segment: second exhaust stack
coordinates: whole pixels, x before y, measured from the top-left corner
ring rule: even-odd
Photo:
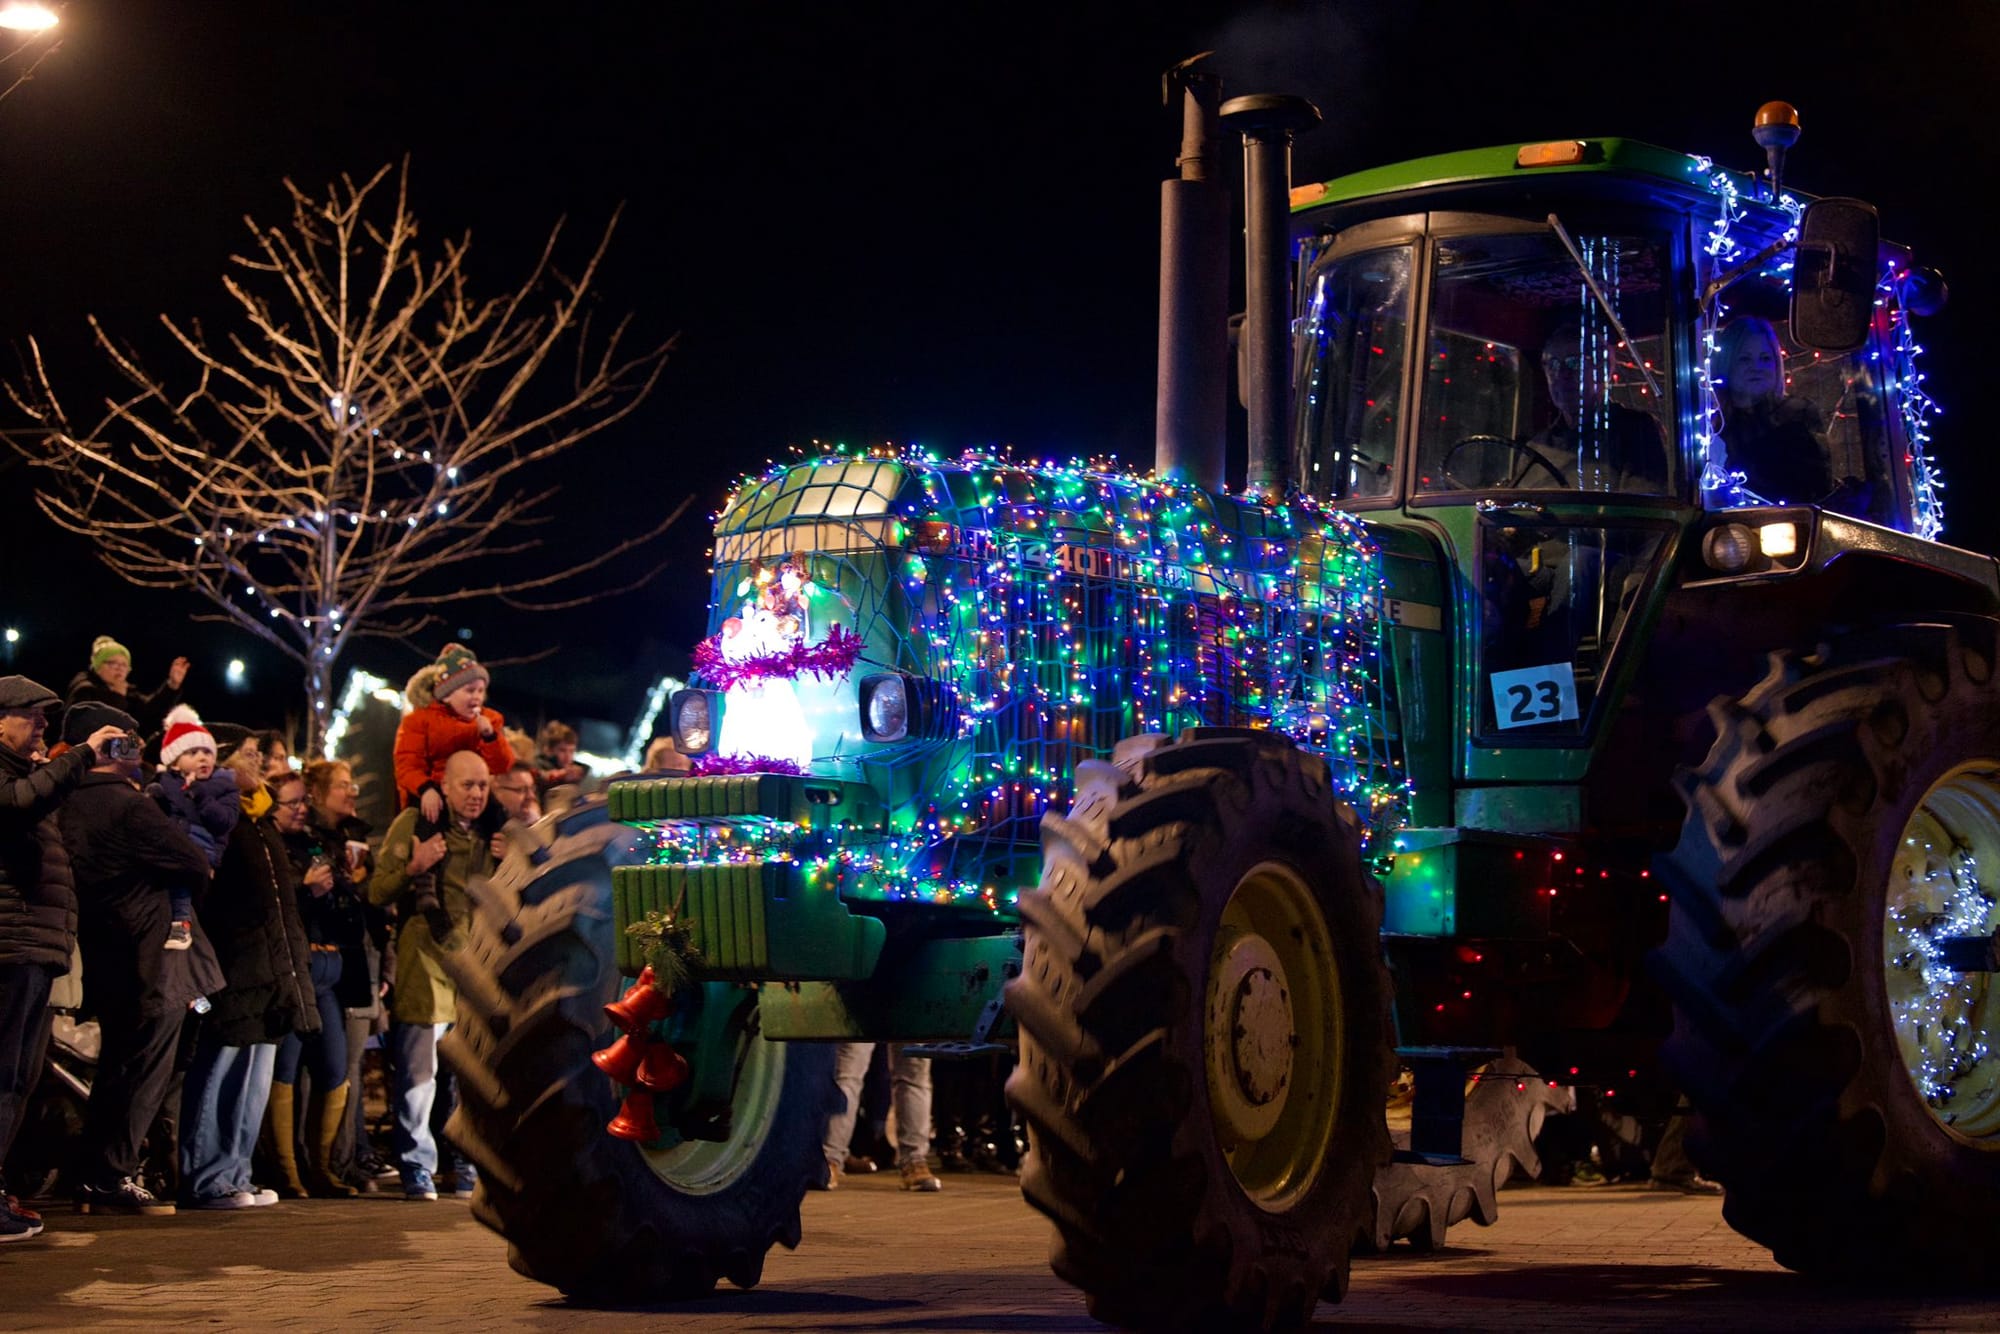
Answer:
[[[1221,105],[1220,120],[1243,135],[1245,180],[1246,316],[1244,325],[1246,381],[1243,390],[1248,412],[1248,460],[1245,489],[1249,495],[1269,499],[1283,495],[1290,399],[1290,323],[1291,315],[1289,227],[1290,159],[1292,134],[1320,123],[1320,111],[1307,100],[1283,95],[1253,95],[1233,99]]]

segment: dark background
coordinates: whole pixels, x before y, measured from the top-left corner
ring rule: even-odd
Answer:
[[[518,279],[559,214],[580,244],[626,203],[602,295],[608,312],[636,311],[642,337],[681,339],[659,391],[640,412],[564,465],[557,546],[586,554],[601,534],[635,531],[688,494],[696,501],[660,552],[671,568],[646,588],[573,613],[466,610],[434,643],[365,645],[346,659],[400,681],[461,626],[482,659],[560,649],[555,658],[495,671],[494,704],[530,725],[546,713],[630,722],[649,679],[684,666],[706,606],[706,522],[735,476],[812,440],[1013,446],[1030,454],[1151,456],[1158,180],[1172,172],[1178,122],[1160,107],[1160,71],[1195,50],[1214,49],[1229,92],[1288,91],[1312,97],[1328,122],[1298,143],[1295,178],[1313,180],[1424,153],[1543,138],[1625,134],[1746,168],[1761,163],[1747,126],[1762,100],[1795,101],[1806,126],[1788,178],[1804,191],[1858,195],[1881,206],[1886,232],[1947,273],[1953,304],[1922,326],[1947,493],[1947,540],[1992,552],[2000,531],[1987,503],[1996,471],[1975,401],[1988,385],[1976,347],[1992,292],[1990,99],[2000,58],[2000,14],[1983,4],[1824,6],[1065,3],[488,5],[70,0],[61,49],[0,109],[0,373],[13,377],[28,334],[39,337],[60,391],[79,398],[107,387],[83,322],[89,313],[171,365],[156,315],[223,316],[220,273],[244,237],[241,219],[282,220],[284,176],[310,190],[410,155],[415,206],[431,238],[471,229],[473,272],[498,291]],[[296,668],[232,627],[191,623],[198,600],[130,589],[34,512],[23,467],[0,462],[0,623],[22,631],[11,665],[61,689],[100,632],[131,645],[137,684],[149,688],[176,652],[196,659],[190,698],[208,716],[267,724],[299,710]],[[222,667],[233,656],[250,662],[249,692],[226,694]]]

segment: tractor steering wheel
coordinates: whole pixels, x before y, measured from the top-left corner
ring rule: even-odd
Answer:
[[[1554,478],[1559,487],[1566,489],[1571,485],[1567,475],[1534,446],[1525,440],[1484,433],[1466,436],[1454,443],[1445,454],[1440,468],[1445,477],[1456,489],[1483,489],[1483,485],[1464,481],[1453,473],[1453,461],[1466,449],[1498,446],[1522,460],[1518,468],[1509,468],[1504,481],[1498,484],[1502,488],[1520,488],[1523,478],[1537,465]]]

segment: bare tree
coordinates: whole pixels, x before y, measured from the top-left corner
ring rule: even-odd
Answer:
[[[174,388],[91,317],[95,342],[127,387],[80,426],[59,400],[38,345],[30,342],[25,378],[7,391],[40,428],[14,440],[39,473],[38,504],[59,526],[88,538],[118,575],[142,587],[196,591],[217,610],[198,619],[231,621],[300,663],[308,701],[308,744],[317,747],[329,717],[333,666],[356,637],[408,638],[439,621],[439,608],[484,598],[531,610],[574,605],[640,584],[580,591],[578,578],[659,536],[687,502],[648,530],[512,579],[488,562],[537,550],[551,494],[542,465],[630,414],[656,384],[673,341],[629,351],[630,316],[593,335],[589,307],[616,215],[573,277],[557,269],[558,221],[524,282],[497,298],[474,297],[467,272],[470,233],[421,251],[404,162],[358,182],[346,176],[315,197],[286,182],[293,209],[288,224],[266,227],[246,217],[253,243],[232,260],[222,283],[234,306],[230,328],[217,341],[198,322],[159,318],[188,365]]]

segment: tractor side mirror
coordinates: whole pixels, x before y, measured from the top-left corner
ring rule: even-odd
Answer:
[[[1880,232],[1877,209],[1861,200],[1829,197],[1812,203],[1805,211],[1797,244],[1790,320],[1792,340],[1800,346],[1833,353],[1852,352],[1864,343],[1873,318]]]

